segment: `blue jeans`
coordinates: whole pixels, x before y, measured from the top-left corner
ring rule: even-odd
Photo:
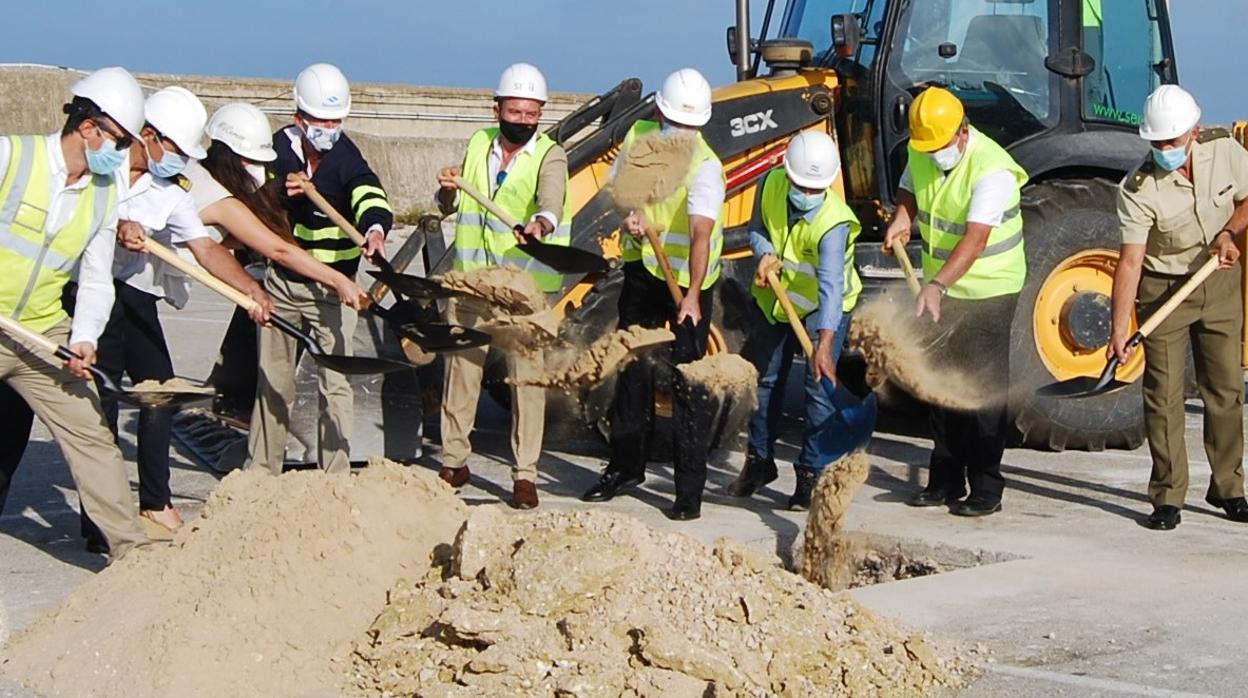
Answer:
[[[785,393],[785,386],[795,353],[801,351],[797,338],[787,323],[772,325],[761,318],[761,311],[757,311],[760,316],[754,326],[758,329],[748,338],[743,354],[758,370],[758,406],[749,423],[748,447],[751,451],[766,458],[773,458]],[[805,422],[800,455],[794,463],[795,468],[821,472],[827,464],[818,462],[817,428],[833,415],[835,408],[825,390],[813,380],[813,368],[808,362],[805,372]],[[851,314],[845,313],[836,329],[836,344],[833,350],[834,361],[838,360],[845,345]],[[816,313],[812,312],[804,321],[807,330],[818,347],[818,332],[815,326]]]

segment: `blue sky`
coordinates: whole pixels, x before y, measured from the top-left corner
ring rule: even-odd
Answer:
[[[701,69],[715,85],[734,79],[725,49],[724,28],[734,20],[733,0],[528,0],[520,3],[497,0],[300,0],[291,4],[269,0],[135,0],[110,3],[81,0],[8,0],[21,6],[20,19],[0,26],[0,61],[91,67],[120,63],[136,71],[277,77],[292,77],[306,64],[317,61],[337,62],[352,80],[438,85],[490,87],[505,64],[524,59],[543,67],[554,90],[603,91],[627,76],[641,77],[651,89],[671,70],[687,65]],[[1243,0],[1173,0],[1175,40],[1182,82],[1202,101],[1206,122],[1221,123],[1248,118],[1248,98],[1244,97],[1243,27],[1248,26],[1248,3]],[[766,1],[753,0],[756,14]]]

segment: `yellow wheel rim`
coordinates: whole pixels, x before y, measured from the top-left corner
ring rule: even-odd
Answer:
[[[1112,294],[1113,276],[1118,258],[1117,252],[1105,249],[1094,249],[1080,252],[1060,262],[1044,281],[1037,296],[1033,312],[1033,333],[1037,352],[1046,368],[1057,381],[1083,376],[1099,376],[1106,362],[1105,348],[1108,338],[1108,300]],[[1134,381],[1142,374],[1144,363],[1143,351],[1136,351],[1117,375],[1119,380]],[[1136,331],[1137,325],[1134,315],[1131,320],[1131,332]]]

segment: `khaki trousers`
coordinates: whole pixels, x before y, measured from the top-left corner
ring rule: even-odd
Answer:
[[[94,382],[77,378],[63,370],[58,359],[37,355],[6,336],[0,336],[0,378],[21,396],[51,432],[68,464],[84,510],[105,536],[113,560],[123,557],[132,548],[149,542],[137,518],[138,510],[130,488],[125,463],[104,417]],[[66,320],[47,331],[45,335],[63,346],[68,340],[69,324]]]
[[[1244,497],[1243,446],[1243,402],[1244,380],[1240,363],[1242,318],[1240,270],[1236,268],[1216,272],[1144,341],[1146,362],[1142,385],[1146,430],[1153,463],[1148,495],[1153,505],[1183,506],[1189,479],[1189,465],[1184,437],[1185,429],[1184,384],[1189,338],[1193,352],[1197,382],[1204,407],[1204,447],[1213,472],[1208,495],[1222,499]],[[1185,278],[1147,275],[1141,281],[1138,298],[1145,312],[1157,307]]]
[[[282,473],[292,409],[296,396],[296,369],[300,346],[297,340],[271,326],[259,331],[259,369],[256,398],[251,421],[248,448],[248,468],[264,468],[276,476]],[[352,355],[353,337],[358,317],[355,310],[342,304],[336,295],[316,284],[291,281],[271,269],[264,284],[274,304],[276,314],[308,331],[329,354]],[[353,419],[353,394],[348,376],[318,367],[318,463],[323,470],[333,473],[348,473],[350,469],[350,432]]]
[[[444,390],[441,409],[441,426],[443,467],[462,468],[471,453],[470,435],[475,421],[488,347],[478,347],[446,354]],[[545,389],[540,387],[511,385],[511,444],[514,458],[513,479],[532,481],[536,479],[544,429],[545,407]],[[447,322],[475,328],[485,323],[490,317],[489,307],[480,301],[455,298],[448,301]],[[532,378],[541,374],[543,365],[542,353],[539,349],[532,357],[506,353],[507,375],[514,379]]]

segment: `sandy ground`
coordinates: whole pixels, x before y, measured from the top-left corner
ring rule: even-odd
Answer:
[[[918,547],[950,561],[997,560],[948,573],[856,589],[853,596],[874,610],[954,640],[987,646],[994,660],[985,676],[964,691],[964,696],[1242,696],[1243,657],[1248,656],[1243,571],[1248,563],[1248,525],[1228,523],[1201,500],[1209,475],[1200,443],[1200,407],[1189,402],[1188,443],[1192,464],[1192,486],[1183,523],[1175,532],[1151,532],[1136,523],[1149,509],[1143,493],[1149,467],[1147,451],[1055,454],[1030,451],[1007,451],[1005,472],[1009,482],[1003,513],[981,520],[956,519],[939,509],[910,509],[900,502],[923,485],[929,442],[920,434],[887,421],[870,447],[871,472],[849,511],[847,530],[890,544]],[[100,559],[82,551],[68,472],[46,430],[39,425],[0,522],[0,632],[26,626],[100,568]],[[764,552],[788,554],[806,516],[781,510],[794,482],[791,469],[781,465],[781,479],[745,503],[717,493],[735,478],[742,456],[735,452],[713,463],[703,519],[685,525],[667,521],[661,514],[672,494],[671,466],[654,464],[643,489],[597,508],[630,514],[659,529],[683,531],[707,542],[726,535]],[[539,491],[546,509],[573,510],[588,507],[576,498],[594,481],[603,464],[603,450],[591,437],[552,442],[542,458]],[[228,313],[219,301],[199,294],[186,312],[166,316],[179,373],[193,377],[206,374]],[[499,409],[483,399],[472,482],[461,493],[470,505],[509,496],[508,419]],[[217,478],[178,454],[172,482],[178,507],[195,517]],[[26,698],[36,695],[11,684],[0,684],[0,698]],[[785,463],[797,454],[790,432],[778,455]],[[137,413],[125,411],[122,423],[130,424]]]

